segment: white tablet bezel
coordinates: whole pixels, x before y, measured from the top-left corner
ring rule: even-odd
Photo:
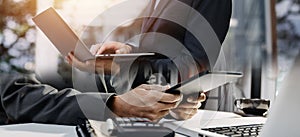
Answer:
[[[166,91],[166,93],[178,93],[178,91],[183,94],[192,94],[202,92],[206,92],[211,90],[228,83],[236,81],[239,78],[243,76],[243,74],[239,72],[216,72],[204,71],[206,72],[202,72],[192,77],[187,80],[177,84]]]

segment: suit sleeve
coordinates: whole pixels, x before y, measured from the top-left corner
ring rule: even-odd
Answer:
[[[212,28],[217,36],[221,44],[224,42],[226,35],[229,29],[229,25],[231,16],[232,8],[232,4],[231,0],[204,0],[198,1],[200,0],[195,0],[191,3],[191,7],[192,7],[196,10],[207,20],[209,24]],[[204,49],[202,44],[197,40],[193,34],[188,31],[186,31],[185,36],[183,41],[185,46],[191,54],[198,65],[200,69],[198,70],[200,71],[204,70],[211,69],[209,63],[213,63],[214,62],[209,62],[207,55]],[[193,16],[192,15],[188,20],[188,24],[195,24],[190,22],[195,21]],[[197,26],[191,26],[191,28],[193,28],[197,29]],[[182,62],[189,61],[187,60],[186,60]]]
[[[211,69],[209,60],[207,55],[202,44],[186,27],[194,29],[199,29],[205,33],[205,30],[199,27],[199,18],[196,18],[194,13],[187,13],[192,10],[188,10],[182,13],[178,8],[182,8],[177,2],[171,1],[162,13],[149,28],[148,32],[155,32],[144,37],[143,41],[141,44],[141,50],[150,51],[161,53],[165,55],[169,55],[168,59],[163,59],[159,58],[152,61],[152,69],[154,73],[158,73],[157,68],[162,68],[164,77],[166,80],[171,79],[169,74],[167,73],[171,66],[171,69],[176,69],[180,72],[179,76],[179,80],[184,80],[188,78],[195,73],[200,72]],[[202,15],[212,28],[218,39],[220,43],[223,43],[229,28],[229,24],[231,16],[232,5],[231,0],[179,0],[183,3],[189,6],[195,10]],[[136,81],[139,83],[135,85],[141,84],[142,79],[148,79],[143,74],[144,69],[141,68]],[[178,16],[175,17],[176,20],[184,22],[187,26],[182,26],[175,22],[169,21],[164,18],[172,18],[174,14]],[[170,37],[175,39],[165,39]],[[178,46],[175,45],[178,40]],[[168,36],[163,38],[160,36]],[[177,52],[179,54],[172,55]],[[177,48],[183,46],[183,48]],[[173,67],[175,63],[177,65]]]
[[[225,39],[227,33],[229,29],[230,20],[232,12],[232,0],[200,0],[202,1],[197,0],[193,0],[192,7],[200,13],[209,23],[214,30],[219,39],[220,43],[223,43]]]
[[[105,102],[111,94],[89,93],[82,93],[73,89],[68,89],[58,90],[51,86],[42,84],[33,77],[31,76],[13,76],[1,76],[2,80],[1,85],[1,105],[7,116],[9,123],[25,123],[29,122],[42,123],[61,124],[70,125],[75,125],[83,122],[83,120],[88,119],[103,120],[105,116],[106,103]]]

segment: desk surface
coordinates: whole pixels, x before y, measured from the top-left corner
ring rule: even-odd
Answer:
[[[75,126],[54,125],[48,124],[42,124],[30,123],[28,124],[20,124],[8,125],[0,126],[0,136],[3,137],[76,137],[77,135],[75,128]]]
[[[199,130],[203,127],[207,127],[217,125],[224,123],[228,125],[241,124],[242,121],[247,123],[252,122],[260,122],[265,120],[265,118],[249,117],[242,117],[236,114],[232,113],[215,111],[204,110],[200,110],[194,117],[190,119],[185,121],[163,120],[161,121],[167,123],[166,126],[171,126],[171,128],[177,132],[186,132],[187,128],[189,132],[188,135],[193,136],[198,136]],[[25,136],[36,137],[77,137],[75,126],[52,125],[50,124],[40,124],[30,123],[28,124],[22,124],[10,125],[0,126],[0,133],[1,137],[23,137]],[[90,120],[91,125],[95,129],[97,137],[105,137],[99,129],[104,122]],[[182,137],[182,135],[176,134],[176,137]],[[236,122],[236,119],[242,119],[238,122]]]
[[[188,120],[184,121],[167,120],[163,119],[161,122],[167,123],[163,125],[171,128],[177,132],[184,133],[190,136],[198,136],[198,132],[201,128],[206,127],[222,124],[232,125],[244,123],[249,123],[254,122],[252,123],[260,122],[265,120],[265,118],[251,117],[242,117],[239,115],[233,113],[216,111],[204,110],[199,110],[197,114],[192,118]],[[95,129],[100,129],[101,125],[105,122],[102,122],[90,120],[91,126]],[[95,130],[98,137],[106,137],[99,131],[101,130]],[[176,137],[181,137],[181,135],[177,134],[176,133]],[[239,119],[239,122],[236,122],[236,119]]]

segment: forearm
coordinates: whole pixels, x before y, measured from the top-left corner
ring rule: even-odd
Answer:
[[[39,82],[27,77],[20,77],[18,78],[13,78],[9,81],[5,81],[5,85],[1,90],[1,100],[2,106],[8,118],[10,123],[23,123],[27,122],[60,124],[73,125],[81,123],[84,119],[93,119],[100,120],[104,119],[104,109],[106,105],[102,98],[101,94],[95,94],[81,93],[73,89],[64,89],[59,91],[51,86],[47,85],[40,84]]]

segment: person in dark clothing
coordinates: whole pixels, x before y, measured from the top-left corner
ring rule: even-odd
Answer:
[[[171,83],[172,86],[178,82],[172,83],[171,78],[174,81],[183,81],[194,75],[207,70],[211,70],[215,64],[221,49],[221,44],[224,40],[228,31],[231,16],[232,4],[232,0],[151,0],[151,4],[146,8],[146,12],[139,17],[143,19],[140,33],[134,35],[139,37],[133,40],[131,39],[123,43],[117,42],[109,42],[96,45],[96,49],[100,49],[94,54],[100,54],[108,52],[118,53],[151,52],[157,53],[157,58],[143,62],[139,62],[138,65],[129,71],[137,73],[131,75],[127,78],[122,78],[122,73],[118,74],[114,77],[112,77],[112,81],[117,81],[121,79],[134,79],[134,82],[125,84],[132,86],[128,88],[133,88],[141,84],[148,83],[150,78],[155,74],[161,75],[158,79],[162,79],[166,82],[157,84],[162,84]],[[170,112],[174,112],[172,116],[179,119],[187,119],[192,117],[197,111],[201,103],[201,100],[196,100],[205,95],[198,95],[189,97],[190,102],[180,105],[175,109]],[[66,59],[73,65],[81,70],[85,71],[90,67],[95,67],[94,65],[90,66],[85,64],[96,64],[99,62],[104,64],[101,59],[95,63],[81,62],[77,60],[74,54],[70,54]],[[121,65],[115,68],[123,69],[134,63],[126,63],[125,65]],[[178,76],[173,74],[169,73],[173,70],[178,71]],[[115,89],[124,89],[114,85]],[[114,82],[118,83],[122,82]]]
[[[112,113],[121,113],[127,116],[145,117],[151,120],[155,120],[159,119],[168,113],[168,110],[174,108],[179,100],[181,96],[168,94],[161,92],[168,88],[164,86],[152,85],[142,85],[122,95],[116,95],[112,93],[100,93],[91,92],[83,93],[71,88],[67,88],[59,90],[49,85],[40,83],[33,75],[21,75],[1,74],[0,89],[0,100],[1,104],[0,109],[0,124],[27,123],[46,123],[55,124],[76,125],[82,123],[87,119],[100,120],[104,120],[114,114]],[[111,96],[115,98],[114,104],[110,101]],[[122,102],[124,100],[131,100],[130,104]],[[150,94],[140,94],[147,91],[151,91]],[[148,98],[152,98],[152,100],[144,101],[142,100]],[[149,108],[147,103],[152,104]],[[114,109],[113,105],[118,105]],[[116,101],[120,101],[117,104]]]
[[[37,123],[47,123],[73,125],[81,123],[85,119],[105,120],[109,116],[114,115],[127,117],[131,116],[136,117],[144,117],[153,120],[157,120],[172,112],[174,118],[181,119],[186,119],[190,118],[196,113],[199,106],[205,99],[204,95],[195,98],[191,97],[186,104],[182,104],[177,107],[176,105],[180,100],[180,96],[171,94],[163,93],[168,87],[164,86],[141,84],[146,82],[147,78],[141,78],[141,83],[134,84],[133,89],[122,89],[124,93],[120,94],[108,93],[84,93],[71,88],[61,89],[42,83],[33,76],[23,75],[15,75],[1,74],[0,79],[0,120],[1,124],[34,122]],[[156,9],[152,13],[160,17],[167,16],[162,19],[156,17],[145,19],[142,27],[142,33],[157,32],[171,36],[177,40],[185,48],[184,53],[187,51],[191,54],[185,57],[184,54],[171,55],[167,55],[169,59],[158,59],[150,64],[153,66],[162,64],[167,67],[174,62],[177,64],[188,63],[176,68],[182,72],[180,79],[183,80],[194,74],[194,72],[182,70],[191,67],[187,60],[195,60],[195,66],[192,71],[200,71],[209,69],[209,58],[205,53],[201,44],[189,30],[195,25],[188,27],[178,26],[178,23],[170,22],[167,20],[169,15],[174,15],[173,11],[177,9],[178,13],[185,9],[178,10],[176,4],[169,0],[160,0]],[[230,16],[231,14],[231,0],[179,0],[177,1],[197,11],[207,20],[213,29],[218,39],[218,42],[222,43],[228,30]],[[144,35],[139,41],[124,43],[126,44],[114,43],[107,44],[100,49],[98,53],[103,52],[111,47],[115,47],[116,52],[122,53],[137,52],[154,52],[161,51],[161,48],[171,43],[160,43],[162,37],[154,35]],[[84,71],[86,67],[90,67],[88,62],[79,62],[71,53],[68,58],[70,64],[72,64]],[[193,24],[193,16],[188,14],[191,9],[182,13],[184,15],[177,17],[188,17],[180,20],[188,26]],[[138,77],[144,72],[138,72],[133,77]],[[136,43],[139,48],[133,47]]]

